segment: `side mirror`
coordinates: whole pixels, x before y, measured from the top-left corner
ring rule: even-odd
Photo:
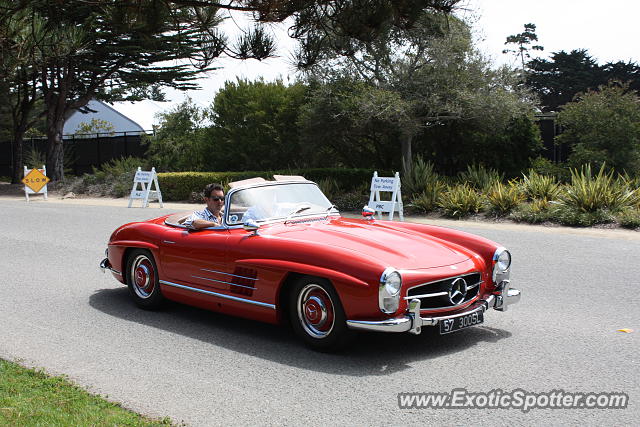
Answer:
[[[367,220],[374,220],[375,210],[365,205],[362,209],[362,216]]]
[[[244,221],[243,225],[243,229],[248,232],[253,232],[253,235],[259,235],[258,232],[260,226],[255,220],[251,219],[248,219]]]

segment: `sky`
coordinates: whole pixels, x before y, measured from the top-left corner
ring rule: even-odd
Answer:
[[[501,53],[507,36],[523,32],[524,24],[532,23],[537,27],[538,43],[544,47],[543,52],[533,51],[535,55],[546,59],[551,53],[563,50],[568,52],[574,49],[587,49],[590,55],[602,64],[609,61],[631,61],[640,63],[640,26],[637,21],[640,16],[640,0],[461,0],[457,14],[472,23],[477,40],[477,47],[498,65],[505,64],[517,66],[515,57]],[[270,29],[278,40],[278,56],[261,62],[254,60],[241,61],[228,59],[218,61],[221,69],[211,72],[199,82],[203,90],[188,92],[189,96],[201,106],[210,105],[216,93],[228,79],[233,81],[238,77],[253,80],[262,77],[266,82],[280,78],[286,82],[294,82],[296,73],[289,61],[295,43],[287,36],[286,25],[271,25]],[[246,27],[238,16],[225,22],[225,31],[236,32]],[[183,100],[185,95],[181,92],[167,90],[167,97],[174,102]]]

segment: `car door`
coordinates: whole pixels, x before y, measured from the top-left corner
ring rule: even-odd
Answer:
[[[162,279],[181,285],[211,291],[221,291],[229,290],[229,274],[226,261],[228,230],[224,228],[208,229],[195,231],[177,227],[167,230],[160,244],[160,248],[162,263]]]

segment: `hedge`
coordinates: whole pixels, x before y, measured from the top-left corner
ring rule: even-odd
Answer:
[[[273,174],[288,175],[301,175],[311,181],[318,182],[324,179],[334,179],[342,191],[350,191],[370,182],[374,170],[364,169],[326,168],[317,169],[296,169],[273,171],[214,172],[181,172],[159,173],[158,178],[164,201],[178,201],[193,200],[192,193],[199,193],[209,183],[221,183],[225,185],[230,182],[259,177],[269,180],[273,180]]]

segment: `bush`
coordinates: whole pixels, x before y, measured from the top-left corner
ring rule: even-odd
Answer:
[[[566,205],[558,205],[550,210],[550,219],[555,222],[568,226],[589,227],[598,224],[610,223],[615,221],[615,218],[607,208],[599,208],[592,211],[580,211]]]
[[[332,200],[341,193],[339,186],[337,182],[334,178],[324,178],[316,182],[321,190],[329,200]]]
[[[578,213],[592,213],[607,210],[614,213],[636,204],[640,201],[640,191],[636,189],[629,189],[623,178],[614,179],[612,171],[606,174],[604,164],[596,176],[592,176],[590,164],[582,167],[579,173],[576,169],[571,170],[571,184],[565,186],[563,191],[560,195],[560,201],[563,206]]]
[[[542,175],[538,173],[534,170],[530,168],[528,176],[523,174],[522,188],[524,193],[529,200],[548,200],[546,201],[556,200],[561,191],[560,185],[556,181],[555,177]]]
[[[328,168],[326,169],[297,169],[274,171],[213,172],[174,172],[157,174],[164,200],[171,201],[190,200],[192,191],[199,192],[208,184],[212,182],[219,183],[225,183],[257,177],[261,177],[268,180],[272,180],[274,174],[287,175],[300,175],[316,183],[329,179],[333,180],[342,193],[354,192],[359,193],[365,184],[368,189],[373,175],[371,170],[362,169]]]
[[[617,217],[618,222],[621,226],[626,228],[635,229],[640,227],[640,209],[636,208],[637,209],[627,209],[621,212]]]
[[[404,195],[413,198],[422,194],[429,186],[433,186],[435,182],[439,180],[439,176],[435,171],[433,163],[429,161],[425,162],[419,154],[415,159],[412,166],[411,172],[403,177],[402,182],[402,188]]]
[[[562,182],[568,182],[570,179],[570,174],[569,170],[564,163],[554,163],[547,159],[542,157],[538,157],[531,162],[531,169],[537,173],[541,175],[550,176],[555,177],[557,181]]]
[[[496,183],[503,181],[504,175],[493,169],[488,169],[481,165],[468,165],[466,171],[460,172],[458,176],[461,183],[465,183],[480,191],[486,191]]]
[[[461,218],[470,214],[474,214],[480,212],[483,207],[483,196],[466,183],[461,185],[457,185],[449,188],[440,198],[438,204],[442,209],[444,215],[450,217]]]
[[[81,177],[76,178],[65,181],[61,188],[64,193],[69,192],[90,194],[94,195],[114,197],[124,197],[130,194],[135,173],[138,167],[147,168],[146,161],[142,159],[133,157],[127,157],[112,160],[104,164],[98,168],[93,167],[93,174],[86,174]]]
[[[552,220],[552,214],[550,210],[550,203],[546,200],[535,200],[530,203],[525,203],[520,205],[514,210],[510,216],[511,219],[517,222],[523,222],[535,224],[546,222]]]
[[[505,185],[500,182],[496,182],[487,193],[487,199],[489,203],[491,212],[498,216],[503,216],[508,214],[523,201],[524,197],[515,183],[511,181],[509,184]]]
[[[360,211],[364,205],[366,205],[368,201],[368,195],[365,195],[361,192],[357,191],[353,191],[337,195],[333,198],[330,199],[340,211]]]
[[[441,195],[447,188],[444,182],[437,180],[428,184],[422,193],[414,197],[409,205],[415,207],[424,212],[429,212],[437,208]]]
[[[558,116],[558,124],[563,126],[563,132],[556,138],[558,143],[564,144],[570,148],[569,164],[575,167],[588,163],[600,166],[606,165],[619,172],[625,171],[634,171],[640,169],[640,100],[638,94],[627,85],[611,81],[608,85],[599,87],[597,91],[589,91],[576,97],[575,101],[566,104]]]

